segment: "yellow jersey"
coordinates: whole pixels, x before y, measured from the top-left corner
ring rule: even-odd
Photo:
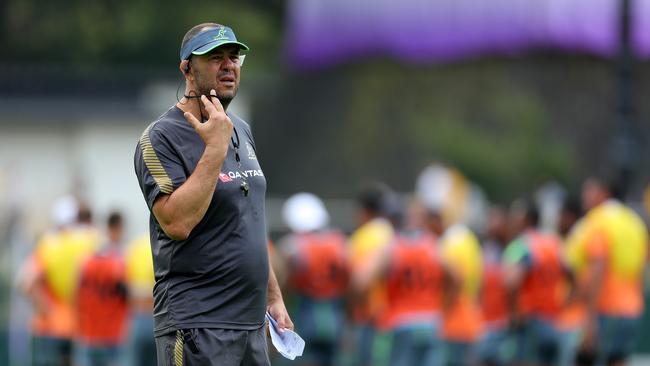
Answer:
[[[371,258],[376,254],[380,253],[393,239],[394,233],[391,223],[384,219],[377,218],[368,222],[360,227],[351,235],[348,248],[349,252],[349,256],[350,272],[354,274],[355,271],[363,271],[369,264]],[[354,321],[358,323],[365,323],[373,321],[383,310],[385,305],[385,284],[380,279],[371,284],[367,292],[367,295],[356,304],[352,310]]]
[[[45,234],[38,243],[30,259],[33,263],[38,272],[42,274],[45,290],[49,305],[48,311],[44,313],[36,312],[32,321],[32,332],[38,335],[65,338],[71,337],[76,327],[74,319],[74,307],[75,295],[78,287],[81,265],[92,255],[99,245],[100,241],[100,235],[98,231],[89,227],[75,227]]]
[[[598,311],[604,314],[618,316],[639,316],[643,310],[643,302],[642,279],[647,257],[647,246],[648,238],[646,226],[641,219],[634,211],[618,201],[610,200],[589,211],[586,217],[580,243],[581,251],[577,265],[582,264],[581,259],[588,263],[595,259],[604,259],[606,264],[605,274],[598,301]]]
[[[58,299],[65,302],[72,302],[77,288],[80,266],[98,247],[101,239],[98,231],[90,227],[76,227],[46,234],[37,245],[35,255],[44,272],[46,283],[54,296]]]
[[[461,285],[459,296],[443,314],[443,330],[442,335],[443,339],[462,342],[473,342],[477,340],[482,330],[482,318],[481,309],[478,303],[478,299],[482,278],[482,260],[481,249],[478,239],[468,228],[462,225],[456,225],[451,227],[445,232],[440,241],[440,247],[442,259],[446,266],[460,277]]]
[[[155,283],[152,254],[151,249],[149,235],[145,234],[133,240],[128,246],[126,252],[126,275],[130,290],[133,295],[141,297],[152,297],[153,289]]]

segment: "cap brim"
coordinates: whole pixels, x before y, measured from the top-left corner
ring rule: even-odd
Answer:
[[[191,54],[196,55],[201,55],[205,54],[218,47],[225,45],[235,45],[239,46],[242,50],[247,51],[249,50],[249,47],[244,44],[240,42],[234,41],[216,41],[207,44],[194,50]]]

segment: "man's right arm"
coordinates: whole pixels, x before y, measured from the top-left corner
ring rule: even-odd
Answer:
[[[206,144],[205,149],[195,169],[185,182],[170,194],[161,195],[157,197],[152,207],[152,211],[161,227],[169,237],[175,240],[185,240],[194,228],[203,218],[210,204],[221,169],[227,153],[233,126],[217,98],[213,97],[211,102],[203,95],[202,101],[210,118],[204,123],[199,122],[191,113],[185,112],[185,117]]]
[[[153,206],[152,211],[161,227],[169,237],[175,240],[185,240],[193,229],[204,216],[214,193],[219,173],[224,160],[223,154],[216,148],[207,145],[205,150],[197,165],[195,170],[183,184],[171,194],[158,196]]]

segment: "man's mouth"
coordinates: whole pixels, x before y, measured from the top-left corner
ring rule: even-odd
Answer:
[[[223,76],[219,78],[219,82],[226,85],[234,85],[235,81],[235,80],[234,76]]]

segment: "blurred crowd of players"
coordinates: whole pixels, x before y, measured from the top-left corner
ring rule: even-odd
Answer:
[[[307,340],[305,354],[296,365],[562,365],[623,365],[631,353],[639,334],[640,318],[644,309],[643,279],[647,253],[647,228],[640,216],[616,198],[616,187],[603,179],[591,178],[584,183],[580,199],[564,201],[554,231],[540,230],[540,215],[533,202],[522,199],[505,206],[494,206],[488,209],[486,230],[479,236],[466,225],[449,219],[439,211],[429,209],[418,199],[401,197],[382,184],[371,187],[358,194],[358,227],[349,237],[328,226],[328,213],[318,197],[306,193],[291,197],[284,206],[284,215],[292,233],[275,243],[277,268],[285,270],[286,286],[294,296],[291,312],[297,331]]]
[[[77,202],[74,197],[63,197],[54,204],[51,216],[56,223],[54,228],[42,236],[18,274],[18,287],[34,305],[31,326],[31,364],[35,366],[105,366],[124,365],[139,366],[156,365],[156,353],[153,335],[153,298],[154,274],[148,234],[126,244],[124,236],[124,219],[118,211],[109,214],[105,225],[94,225],[90,210]]]
[[[565,199],[554,232],[539,229],[539,212],[532,201],[521,199],[507,206],[492,206],[487,214],[485,232],[475,234],[469,227],[427,207],[416,198],[396,194],[386,185],[375,183],[357,194],[357,227],[349,236],[329,225],[329,215],[322,201],[314,194],[300,193],[285,201],[282,215],[291,232],[268,246],[297,330],[307,343],[304,356],[290,363],[300,365],[621,365],[631,353],[639,333],[639,319],[643,311],[643,281],[647,252],[647,229],[640,216],[616,198],[616,189],[609,182],[592,177],[584,183],[581,202]],[[154,278],[148,235],[125,242],[123,217],[116,212],[110,214],[105,225],[93,225],[91,212],[69,197],[56,202],[53,214],[57,226],[41,238],[20,272],[18,286],[33,304],[32,365],[141,365],[156,365],[152,315]]]

